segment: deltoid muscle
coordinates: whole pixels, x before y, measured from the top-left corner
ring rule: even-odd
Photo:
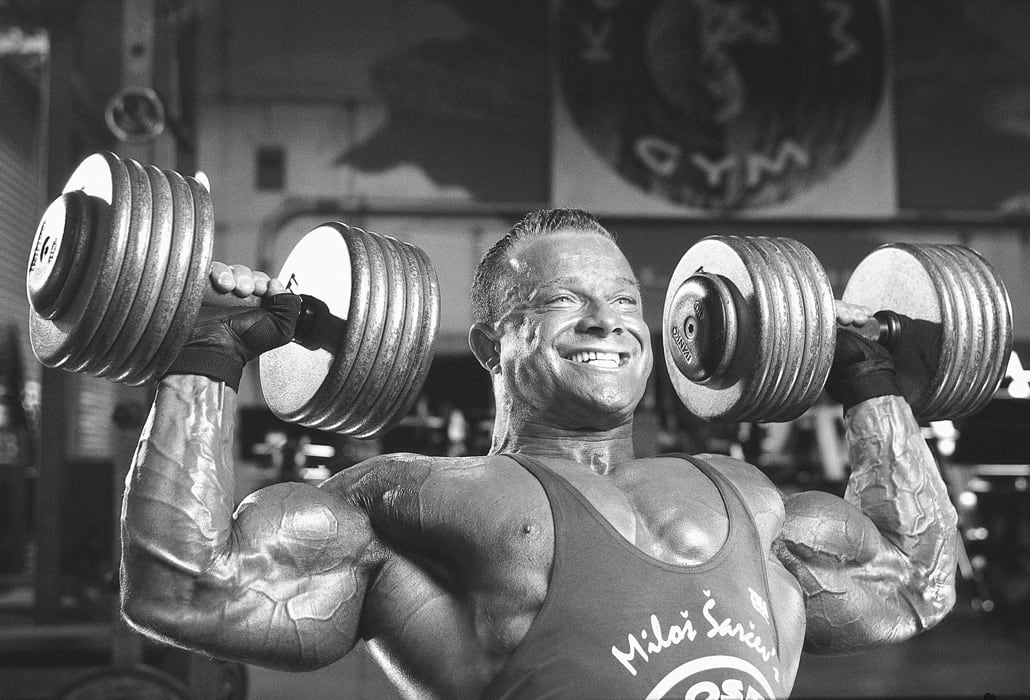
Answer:
[[[852,473],[845,494],[845,504],[821,492],[800,493],[786,499],[787,520],[776,546],[777,555],[799,580],[806,596],[808,624],[805,649],[816,652],[839,653],[873,648],[904,639],[939,622],[954,603],[956,514],[934,459],[907,404],[900,397],[886,396],[868,400],[850,410],[845,419]]]

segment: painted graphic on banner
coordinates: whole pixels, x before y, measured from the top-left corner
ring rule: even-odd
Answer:
[[[877,0],[723,0],[560,0],[556,11],[555,134],[552,168],[554,201],[612,214],[707,214],[725,212],[758,215],[888,215],[895,211],[894,168],[884,8]]]

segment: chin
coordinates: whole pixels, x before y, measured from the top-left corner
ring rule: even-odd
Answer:
[[[625,399],[617,401],[608,401],[598,400],[599,397],[591,397],[579,406],[577,413],[585,419],[589,427],[596,430],[608,430],[631,423],[638,401],[627,402]]]

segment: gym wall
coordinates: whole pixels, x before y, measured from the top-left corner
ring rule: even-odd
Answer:
[[[27,331],[28,305],[25,290],[25,273],[33,232],[36,227],[44,194],[39,172],[41,150],[39,129],[40,95],[38,84],[32,84],[30,76],[9,62],[0,62],[0,145],[0,271],[0,327],[11,327],[18,335],[23,356],[23,368],[28,380],[38,381],[41,371],[39,364],[31,361],[32,355]]]
[[[442,282],[441,353],[464,353],[469,311],[466,293],[477,255],[528,209],[551,204],[595,206],[617,231],[648,292],[644,305],[652,324],[660,314],[663,291],[680,252],[710,232],[797,236],[822,258],[839,291],[855,263],[878,244],[893,240],[962,242],[983,252],[1003,277],[1013,301],[1017,347],[1030,341],[1030,290],[1026,277],[1030,252],[1020,207],[1030,186],[1023,163],[1030,161],[1030,145],[1019,132],[1019,84],[1030,60],[1006,29],[1028,13],[1001,2],[881,2],[861,6],[878,8],[883,27],[852,27],[863,61],[850,78],[868,99],[858,106],[840,84],[830,97],[803,103],[814,131],[808,152],[828,154],[814,186],[794,178],[775,157],[750,161],[768,193],[787,202],[775,207],[707,193],[699,206],[670,201],[660,185],[626,198],[633,187],[598,141],[626,151],[639,140],[616,139],[600,110],[561,108],[588,78],[554,64],[577,33],[603,35],[605,12],[650,13],[657,3],[561,3],[572,22],[562,43],[555,38],[551,3],[541,0],[510,7],[454,0],[376,4],[308,0],[300,13],[279,4],[223,0],[204,14],[200,57],[198,166],[211,178],[217,224],[216,257],[266,265],[273,271],[302,232],[328,218],[409,240],[429,252]],[[736,53],[750,96],[786,120],[791,104],[777,92],[803,91],[804,85],[757,82],[761,76],[779,78],[756,57]],[[826,43],[803,47],[812,60],[830,62],[850,45],[834,35],[834,16],[819,16],[821,3],[789,5],[796,21],[823,21]],[[852,158],[834,155],[842,124],[853,126]],[[861,106],[866,120],[849,116]],[[594,146],[593,160],[582,155]]]

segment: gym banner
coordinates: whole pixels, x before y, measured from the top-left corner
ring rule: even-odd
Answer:
[[[895,172],[886,5],[883,0],[556,0],[551,19],[554,43],[552,197],[555,204],[578,206],[605,215],[701,216],[878,217],[896,214]]]

